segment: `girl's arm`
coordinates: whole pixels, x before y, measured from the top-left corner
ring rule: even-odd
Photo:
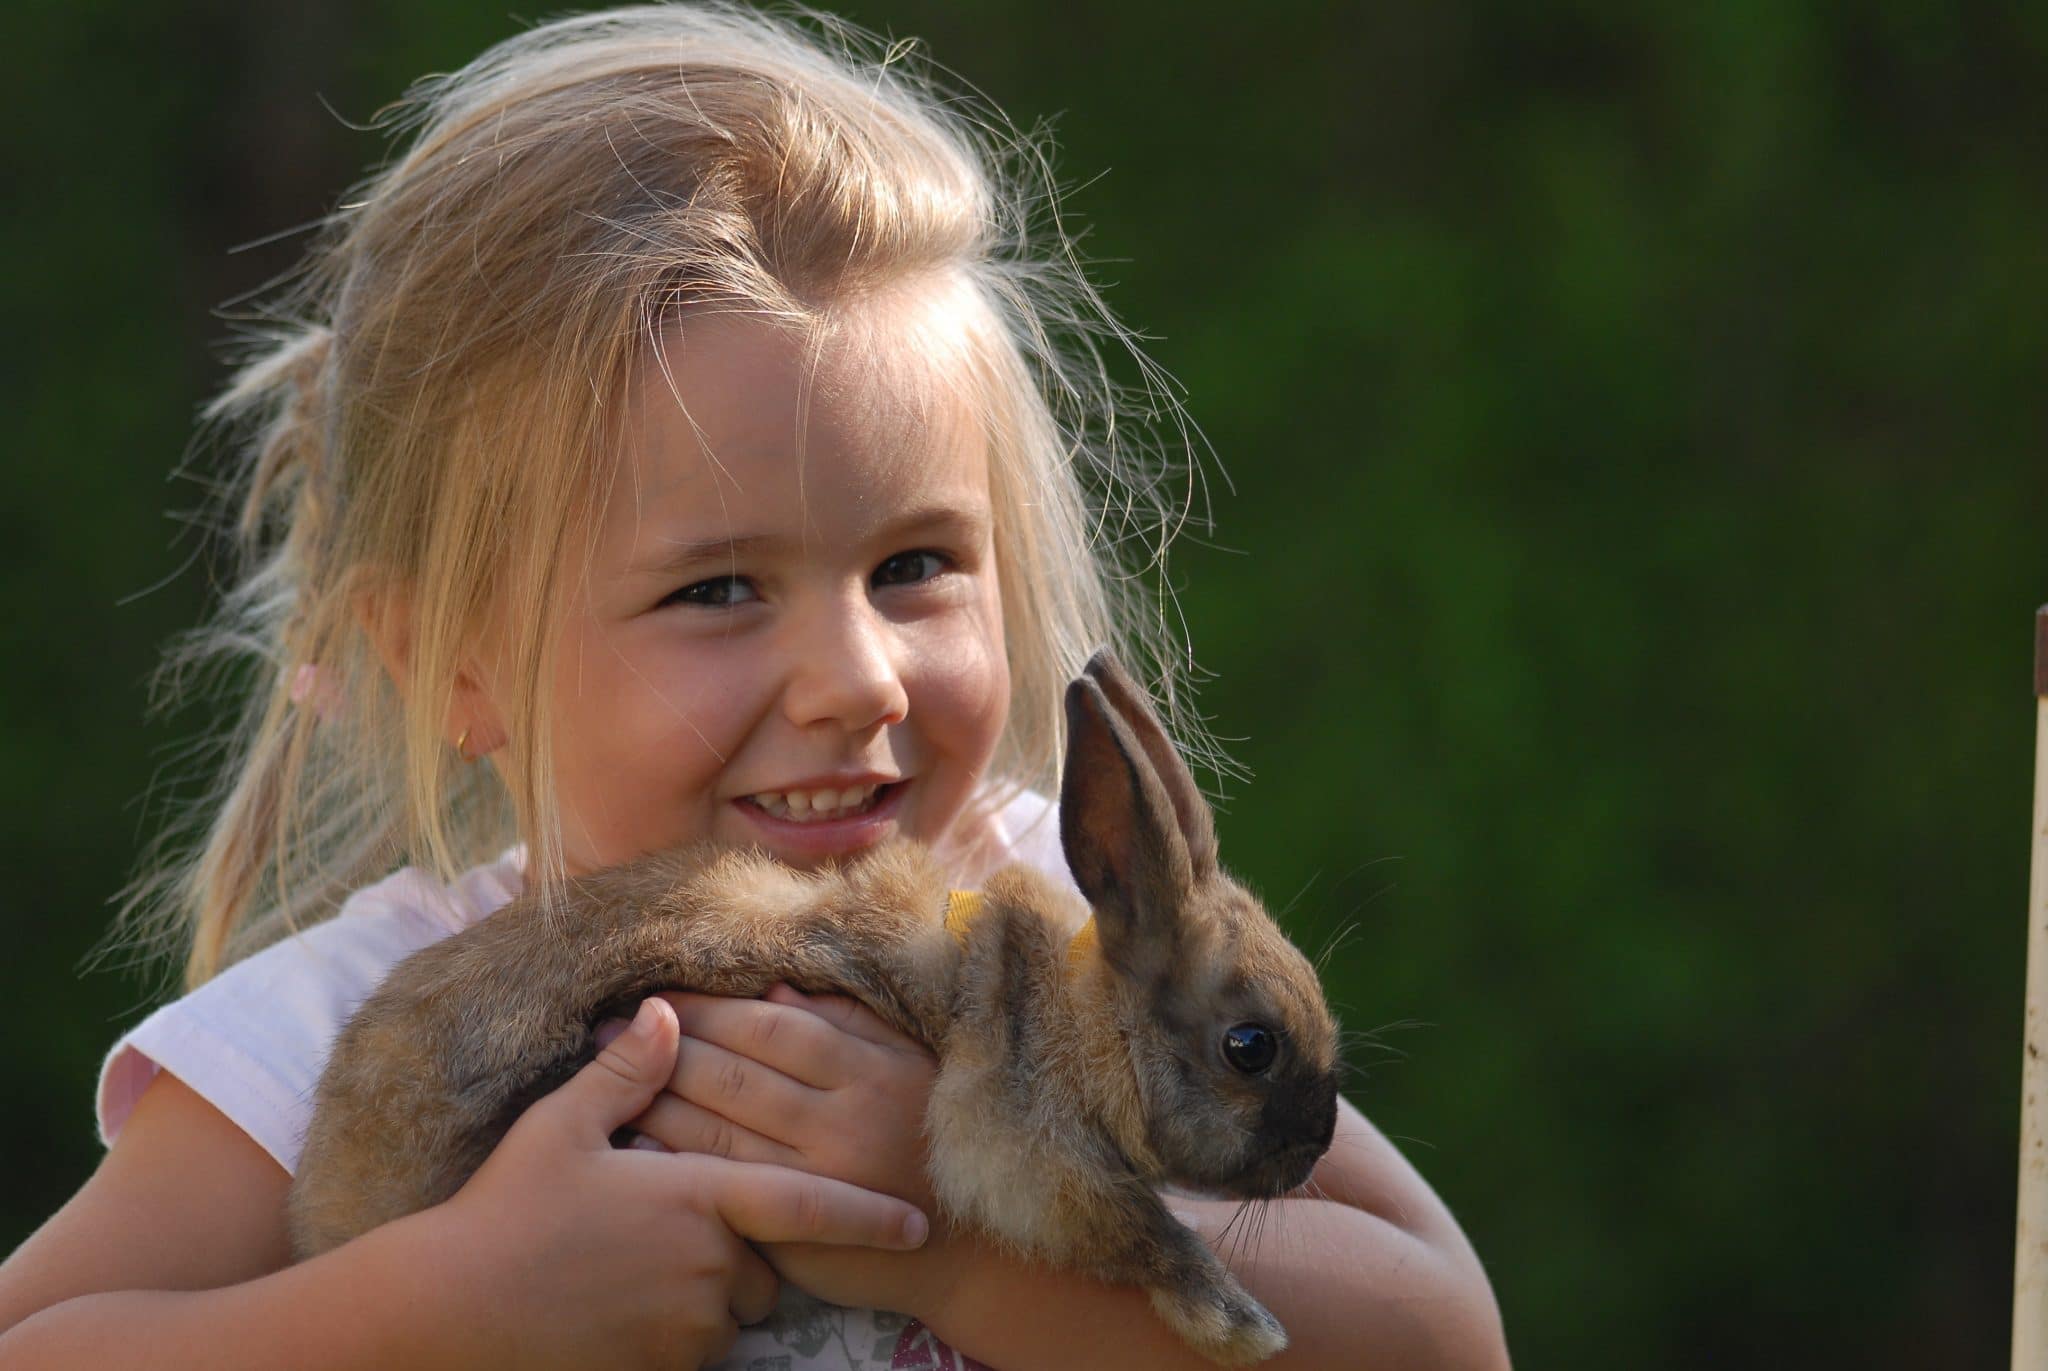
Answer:
[[[286,1266],[285,1175],[267,1153],[177,1079],[164,1074],[143,1094],[111,1153],[81,1191],[0,1269],[0,1369],[137,1363],[157,1367],[521,1367],[693,1365],[729,1347],[737,1321],[765,1317],[777,1294],[773,1274],[742,1238],[777,1242],[793,1235],[879,1247],[910,1247],[910,1205],[835,1181],[774,1167],[611,1149],[609,1134],[644,1109],[674,1069],[676,1018],[657,1002],[575,1078],[528,1110],[465,1188],[447,1203],[394,1223],[299,1266]]]
[[[429,1235],[397,1225],[303,1266],[285,1269],[289,1254],[283,1215],[289,1177],[260,1146],[176,1078],[164,1073],[143,1093],[116,1145],[86,1185],[0,1268],[0,1367],[78,1367],[99,1361],[169,1367],[364,1366],[411,1348],[434,1357],[450,1325],[424,1301],[417,1274]]]
[[[1237,1202],[1177,1201],[1173,1207],[1206,1237],[1239,1278],[1285,1325],[1292,1344],[1270,1367],[1500,1368],[1508,1365],[1500,1321],[1487,1278],[1453,1217],[1419,1174],[1348,1101],[1340,1101],[1338,1132],[1304,1192],[1270,1202],[1239,1219]],[[670,1149],[786,1164],[930,1204],[921,1130],[937,1065],[930,1053],[845,996],[807,996],[779,985],[758,1001],[672,993],[686,1035],[669,1088],[634,1125]],[[815,1246],[772,1245],[763,1249],[786,1278],[831,1303],[893,1309],[916,1316],[955,1349],[1003,1371],[1105,1367],[1214,1368],[1173,1337],[1141,1292],[1011,1259],[969,1232],[942,1230],[940,1240],[917,1252],[892,1255]]]
[[[1290,1335],[1289,1349],[1263,1366],[1275,1371],[1314,1367],[1505,1368],[1508,1360],[1500,1318],[1486,1275],[1454,1219],[1418,1173],[1348,1101],[1342,1101],[1336,1139],[1307,1188],[1325,1197],[1288,1196],[1241,1215],[1237,1202],[1175,1200],[1175,1212],[1205,1235],[1244,1285],[1281,1320]],[[1014,1261],[975,1243],[934,1306],[918,1314],[947,1343],[985,1363],[1012,1371],[1046,1367],[1213,1368],[1170,1334],[1142,1293]]]

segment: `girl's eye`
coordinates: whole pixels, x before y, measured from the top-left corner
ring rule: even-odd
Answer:
[[[875,586],[913,585],[929,580],[944,572],[948,566],[948,559],[942,554],[928,549],[920,549],[894,554],[883,562],[872,575]]]
[[[710,578],[679,589],[666,597],[664,604],[681,603],[713,607],[726,607],[757,598],[756,592],[745,578],[735,575]]]

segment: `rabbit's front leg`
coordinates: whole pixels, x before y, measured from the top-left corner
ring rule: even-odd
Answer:
[[[1287,1345],[1286,1333],[1276,1318],[1251,1296],[1196,1233],[1176,1219],[1153,1190],[1134,1183],[1097,1196],[1091,1217],[1097,1240],[1089,1265],[1100,1279],[1144,1287],[1161,1318],[1191,1347],[1222,1365],[1247,1365],[1274,1356]]]

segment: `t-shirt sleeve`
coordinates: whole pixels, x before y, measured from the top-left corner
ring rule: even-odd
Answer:
[[[160,1070],[169,1071],[254,1139],[288,1172],[294,1172],[310,1115],[313,1091],[337,1032],[396,962],[457,929],[440,891],[418,873],[406,871],[358,894],[334,918],[262,950],[153,1014],[115,1043],[102,1066],[96,1100],[99,1137],[111,1147],[141,1094]]]

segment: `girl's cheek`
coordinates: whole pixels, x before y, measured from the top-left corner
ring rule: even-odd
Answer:
[[[1008,646],[1004,627],[1005,621],[999,586],[991,561],[982,632],[989,656],[992,685],[989,707],[993,714],[995,730],[998,736],[1007,723],[1010,697],[1010,680]],[[995,746],[991,740],[990,751]]]
[[[1010,683],[1007,655],[999,613],[992,608],[989,613],[968,616],[936,654],[937,661],[931,664],[937,689],[945,696],[948,717],[958,736],[958,744],[980,754],[973,759],[977,768],[994,750],[1008,715]]]
[[[944,616],[939,626],[949,650],[962,667],[985,677],[1000,674],[1006,689],[1007,664],[1001,600],[994,576],[976,577],[975,594],[963,600],[956,612]]]
[[[720,738],[731,726],[732,720],[758,708],[765,674],[746,646],[704,634],[696,639],[671,640],[659,653],[638,664],[633,706],[664,739],[689,739],[707,753],[725,747]]]

